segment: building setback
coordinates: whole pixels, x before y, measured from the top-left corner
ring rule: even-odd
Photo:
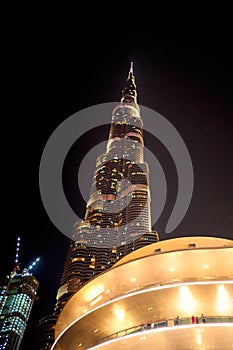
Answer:
[[[55,314],[59,314],[71,295],[92,278],[110,268],[119,260],[131,252],[149,244],[157,242],[159,238],[158,233],[151,230],[150,192],[148,171],[148,165],[144,160],[143,123],[140,114],[140,110],[137,100],[137,93],[132,63],[121,98],[121,103],[113,110],[108,142],[105,153],[100,155],[97,159],[84,219],[75,223],[73,236],[65,263],[60,287],[58,291],[55,309]]]

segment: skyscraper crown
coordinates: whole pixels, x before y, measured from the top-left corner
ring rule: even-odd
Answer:
[[[133,72],[133,62],[131,62],[130,69],[128,75],[128,76],[125,87],[122,91],[122,95],[121,100],[123,102],[132,102],[136,103],[137,92],[136,88],[135,79]]]

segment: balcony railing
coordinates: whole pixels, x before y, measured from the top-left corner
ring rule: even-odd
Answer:
[[[198,323],[194,322],[193,324],[191,317],[181,318],[180,318],[179,322],[176,326],[175,319],[170,319],[162,321],[155,323],[147,323],[138,325],[119,331],[101,339],[96,345],[101,344],[110,340],[117,339],[127,335],[133,334],[135,333],[149,331],[155,329],[174,326],[178,327],[181,325],[195,325],[200,324],[198,325],[217,323],[233,323],[233,316],[207,316],[209,317],[205,317],[205,322],[202,322],[201,318],[200,316],[199,321]]]

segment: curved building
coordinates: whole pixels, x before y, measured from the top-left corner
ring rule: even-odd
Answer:
[[[93,279],[79,290],[68,302],[59,316],[55,331],[56,339],[53,350],[67,349],[72,350],[96,349],[107,350],[124,349],[131,350],[137,348],[151,350],[183,349],[190,350],[196,349],[201,350],[220,349],[229,350],[233,347],[233,241],[214,237],[199,237],[195,236],[165,240],[147,246],[129,254],[118,262],[111,268]],[[179,316],[179,324],[175,325],[177,316]],[[192,324],[192,316],[196,317]]]

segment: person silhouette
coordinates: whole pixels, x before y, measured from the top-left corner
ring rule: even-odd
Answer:
[[[175,326],[176,325],[179,325],[180,324],[180,320],[179,316],[177,316],[174,321]]]
[[[206,318],[202,312],[201,317],[201,319],[202,323],[206,323]]]

